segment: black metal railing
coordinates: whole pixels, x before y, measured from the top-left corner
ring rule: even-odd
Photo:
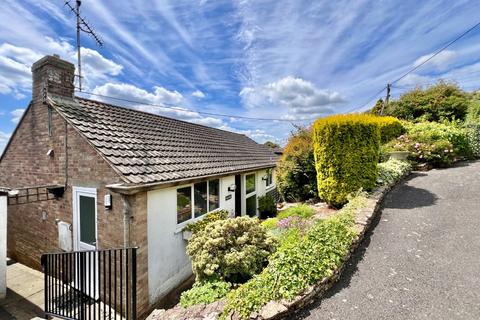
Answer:
[[[136,320],[136,287],[137,277],[136,260],[137,248],[122,248],[118,249],[99,250],[44,254],[41,259],[44,276],[45,316],[67,319],[84,320],[117,319]]]

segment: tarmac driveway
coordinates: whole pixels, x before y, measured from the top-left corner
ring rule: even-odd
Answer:
[[[453,168],[413,174],[410,179],[395,187],[386,197],[383,202],[381,215],[377,218],[363,243],[353,256],[342,277],[328,293],[292,318],[303,319],[369,320],[375,319],[480,319],[480,161],[460,163]]]

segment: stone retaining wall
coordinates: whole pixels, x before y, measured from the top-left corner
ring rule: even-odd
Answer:
[[[355,239],[349,252],[343,259],[344,263],[330,276],[323,279],[317,284],[306,289],[302,294],[291,300],[287,301],[271,301],[264,306],[259,312],[251,315],[250,319],[261,320],[273,320],[285,318],[297,310],[310,303],[314,299],[318,298],[331,287],[339,278],[352,254],[358,247],[362,241],[373,220],[379,212],[379,207],[384,197],[396,183],[380,187],[368,197],[366,206],[358,211],[355,216],[355,225],[359,236]],[[178,305],[171,309],[167,310],[155,310],[146,320],[178,320],[182,319],[203,320],[212,320],[217,319],[222,312],[225,302],[223,301],[218,301],[211,304],[205,305],[198,305],[187,308],[184,308]],[[236,314],[232,314],[227,318],[232,319],[240,319]]]

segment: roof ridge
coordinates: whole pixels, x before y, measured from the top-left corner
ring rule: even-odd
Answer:
[[[82,100],[91,101],[91,102],[103,104],[114,108],[118,108],[136,112],[138,113],[145,114],[151,116],[177,121],[189,124],[190,125],[195,125],[200,127],[205,128],[216,130],[245,137],[251,140],[260,145],[260,144],[245,134],[231,131],[200,124],[184,120],[157,114],[145,111],[117,105],[110,103],[105,102],[92,99],[75,96],[74,98]],[[197,112],[195,111],[187,110],[179,108],[179,111]]]

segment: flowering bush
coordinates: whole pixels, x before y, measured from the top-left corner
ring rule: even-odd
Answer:
[[[480,123],[478,124],[470,124],[467,126],[468,134],[468,139],[470,147],[472,152],[472,156],[477,159],[480,158]]]
[[[407,161],[403,161],[391,159],[383,163],[379,163],[378,168],[378,178],[377,182],[382,185],[386,184],[390,184],[397,181],[412,170],[411,164]]]
[[[261,271],[266,265],[268,256],[276,250],[276,240],[268,234],[266,229],[260,224],[257,218],[243,217],[215,221],[206,225],[204,229],[193,234],[187,245],[187,253],[191,258],[193,271],[196,276],[196,281],[203,281],[213,279],[217,279],[233,283],[242,283]]]
[[[338,215],[325,219],[316,220],[305,233],[297,232],[297,229],[291,229],[287,237],[283,239],[277,251],[269,257],[269,264],[262,272],[226,295],[226,305],[220,319],[230,319],[229,315],[234,312],[237,317],[243,319],[249,319],[252,312],[257,311],[271,300],[278,301],[292,298],[299,294],[309,286],[317,283],[326,276],[330,276],[343,260],[357,234],[353,226],[354,222],[354,213],[365,206],[366,200],[364,194],[359,194],[343,207]]]
[[[452,144],[447,140],[442,140],[422,142],[413,140],[407,135],[403,135],[398,138],[387,145],[390,150],[403,151],[410,151],[409,159],[413,160],[420,163],[429,163],[437,167],[444,167],[452,164],[456,156],[456,154]]]

